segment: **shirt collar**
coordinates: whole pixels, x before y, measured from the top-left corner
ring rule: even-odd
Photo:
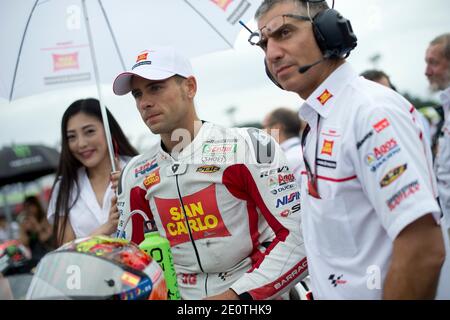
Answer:
[[[343,88],[352,80],[359,76],[354,70],[349,63],[345,62],[329,75],[314,91],[306,100],[300,108],[299,115],[306,120],[311,119],[313,112],[314,111],[322,117],[327,118],[334,105],[334,101]]]

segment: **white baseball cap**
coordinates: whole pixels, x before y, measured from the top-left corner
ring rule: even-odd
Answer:
[[[113,82],[113,92],[117,95],[125,95],[131,91],[131,79],[133,75],[136,75],[149,80],[161,80],[166,79],[175,75],[179,75],[186,78],[193,75],[192,67],[189,60],[180,54],[172,47],[163,47],[161,46],[141,51],[137,56],[136,60],[130,70],[120,73]]]

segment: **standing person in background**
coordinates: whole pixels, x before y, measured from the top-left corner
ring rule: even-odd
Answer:
[[[431,152],[421,137],[421,127],[413,120],[417,112],[410,103],[394,91],[360,77],[345,59],[356,46],[357,41],[349,21],[321,0],[264,0],[255,15],[259,30],[250,34],[249,42],[258,46],[264,51],[267,75],[284,90],[295,92],[305,101],[300,108],[300,117],[309,123],[302,137],[304,160],[307,174],[302,176],[301,191],[302,225],[314,298],[327,299],[434,299],[444,255],[442,235],[439,225],[440,209],[436,200],[436,185],[432,170]],[[326,166],[319,159],[326,160]]]
[[[111,164],[108,152],[104,126],[103,125],[99,101],[95,99],[82,99],[72,103],[65,112],[62,118],[61,129],[62,141],[60,162],[53,186],[47,214],[49,221],[53,221],[56,240],[58,246],[73,239],[93,235],[112,235],[117,228],[118,216],[111,204],[115,198],[111,182]],[[125,165],[130,158],[138,153],[127,139],[119,125],[108,109],[107,112],[118,170]]]
[[[447,251],[447,257],[443,269],[443,280],[438,292],[438,296],[446,299],[450,299],[450,221],[450,32],[439,36],[432,40],[426,51],[425,57],[426,67],[425,74],[428,79],[430,86],[431,92],[440,92],[440,98],[444,114],[444,120],[441,128],[439,134],[436,151],[436,156],[434,166],[437,181],[440,205],[443,211],[442,224]]]
[[[23,203],[23,210],[20,214],[20,236],[19,240],[26,246],[29,248],[32,254],[32,260],[37,263],[46,253],[54,249],[54,243],[52,233],[52,227],[48,221],[45,213],[39,200],[36,196],[27,196]]]
[[[365,78],[378,83],[392,89],[392,90],[397,91],[396,87],[392,83],[389,76],[385,72],[378,70],[368,70],[360,74]],[[424,131],[424,135],[431,148],[432,142],[432,138],[430,130],[430,125],[428,121],[424,115],[420,112],[418,112],[417,115],[421,124],[422,124]]]
[[[273,136],[280,145],[286,156],[290,168],[293,173],[298,184],[300,185],[302,168],[304,168],[303,163],[300,135],[301,125],[301,121],[298,116],[297,112],[294,111],[287,108],[278,108],[268,114],[263,121],[263,126],[266,131]]]

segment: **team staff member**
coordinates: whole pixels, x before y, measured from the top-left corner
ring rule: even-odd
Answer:
[[[130,223],[126,223],[132,212],[140,212],[146,219],[154,221],[160,234],[168,239],[171,246],[182,299],[266,299],[275,298],[286,292],[306,275],[307,266],[300,226],[300,212],[299,191],[279,145],[265,133],[256,129],[227,129],[198,119],[193,101],[198,87],[189,62],[171,47],[161,47],[141,52],[131,70],[119,75],[114,82],[114,92],[120,96],[131,91],[143,120],[152,132],[161,136],[161,143],[143,155],[133,158],[123,171],[118,188],[118,204],[121,215],[118,233],[138,243],[143,240],[143,224],[140,215],[133,215]]]
[[[320,299],[394,299],[401,298],[418,299],[434,297],[444,254],[443,241],[439,226],[440,209],[436,201],[436,187],[431,165],[431,155],[422,138],[422,133],[416,121],[418,112],[403,98],[393,91],[361,78],[344,59],[357,43],[349,22],[334,10],[329,9],[325,1],[264,0],[256,14],[259,31],[252,34],[252,39],[265,51],[265,61],[270,76],[285,90],[295,92],[305,101],[300,110],[300,115],[309,125],[309,134],[303,136],[306,173],[302,177],[302,223],[314,296]]]

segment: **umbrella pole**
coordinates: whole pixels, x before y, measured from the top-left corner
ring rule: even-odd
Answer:
[[[116,172],[116,167],[114,157],[113,147],[111,135],[108,118],[107,117],[106,108],[103,102],[103,98],[102,96],[99,75],[96,58],[92,37],[89,20],[88,14],[85,2],[85,0],[82,0],[82,3],[86,25],[87,32],[89,45],[96,83],[99,98],[102,117],[103,123],[105,130],[105,134],[107,142],[110,159],[112,168],[112,172]]]

